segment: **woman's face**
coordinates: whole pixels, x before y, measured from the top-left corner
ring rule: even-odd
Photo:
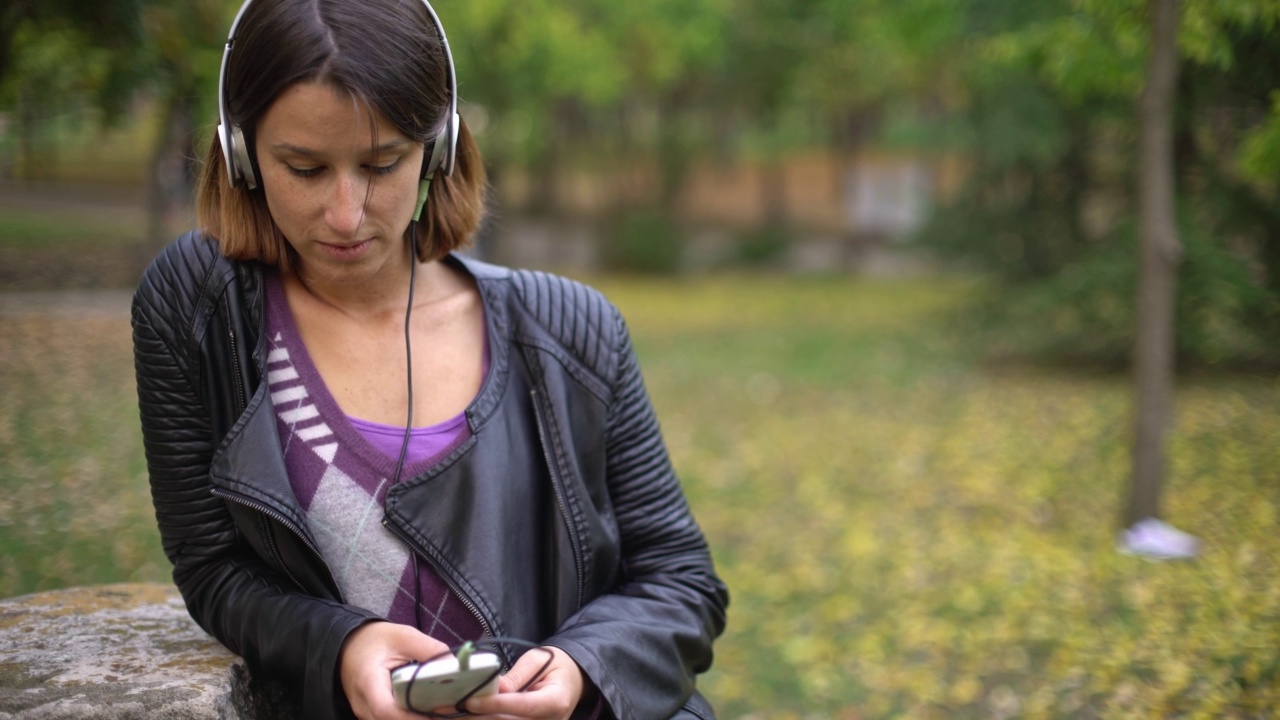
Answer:
[[[257,123],[255,144],[268,210],[298,257],[297,272],[306,279],[347,283],[365,281],[407,265],[409,255],[402,238],[414,211],[424,146],[409,139],[373,109],[324,83],[302,82],[285,89]]]

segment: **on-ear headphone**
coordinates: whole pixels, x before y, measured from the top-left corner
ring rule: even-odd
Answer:
[[[245,0],[232,23],[224,50],[218,84],[219,124],[217,134],[222,150],[229,181],[233,187],[242,184],[251,190],[259,186],[242,128],[229,122],[226,107],[225,83],[229,61],[241,19],[253,0]],[[460,122],[458,110],[456,73],[446,34],[436,12],[427,0],[421,0],[439,36],[445,61],[449,93],[448,107],[444,126],[433,140],[430,159],[423,167],[422,181],[429,183],[438,169],[448,176],[452,175],[456,162],[456,146]]]

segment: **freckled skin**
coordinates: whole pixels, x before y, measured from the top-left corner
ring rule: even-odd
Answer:
[[[268,109],[256,127],[256,148],[268,210],[298,257],[296,272],[314,289],[329,287],[335,292],[350,291],[356,286],[375,292],[393,282],[403,286],[409,260],[402,240],[415,206],[424,146],[405,137],[380,114],[327,84],[303,81],[286,89]]]

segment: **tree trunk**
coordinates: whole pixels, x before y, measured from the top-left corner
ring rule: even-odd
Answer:
[[[52,162],[42,162],[38,138],[41,125],[41,116],[34,93],[20,85],[18,103],[19,161],[15,163],[15,170],[22,175],[27,184],[39,179],[48,179],[42,173],[52,166]]]
[[[545,144],[540,154],[533,164],[531,171],[533,183],[529,197],[529,204],[523,212],[536,217],[562,219],[567,213],[566,201],[563,196],[566,164],[563,159],[573,140],[570,127],[572,112],[570,101],[561,99],[554,102],[549,112],[551,122],[546,134]]]
[[[860,109],[848,113],[833,123],[833,133],[835,144],[831,191],[834,201],[842,210],[843,222],[841,236],[842,268],[847,269],[857,267],[865,247],[859,230],[856,226],[852,209],[858,190],[859,175],[858,168],[863,150],[880,122],[874,111]]]
[[[193,179],[188,160],[194,153],[192,138],[195,128],[194,93],[179,87],[167,92],[162,100],[159,132],[153,147],[148,176],[147,201],[147,248],[152,251],[161,247],[170,240],[170,222],[174,208],[189,204],[193,189]]]
[[[1146,84],[1139,102],[1140,132],[1140,174],[1141,252],[1137,297],[1137,332],[1134,355],[1135,398],[1136,404],[1132,475],[1129,500],[1123,517],[1126,528],[1141,519],[1159,516],[1159,499],[1165,473],[1165,436],[1172,419],[1174,386],[1174,319],[1177,273],[1182,251],[1176,228],[1173,153],[1173,113],[1178,71],[1177,38],[1177,0],[1151,0],[1152,24],[1151,49]]]
[[[658,149],[657,204],[661,211],[671,218],[678,217],[678,207],[692,163],[694,149],[686,136],[684,109],[690,105],[690,101],[680,89],[659,97],[658,103]]]
[[[758,179],[759,199],[761,211],[761,226],[767,231],[776,231],[785,227],[789,220],[788,179],[785,166],[777,156],[772,154],[760,164]]]

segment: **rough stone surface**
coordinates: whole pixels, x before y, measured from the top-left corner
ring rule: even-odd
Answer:
[[[66,718],[205,720],[275,720],[296,716],[280,686],[253,681],[242,663],[192,622],[176,589],[160,584],[124,584],[67,589],[0,600],[0,720],[59,720]]]

